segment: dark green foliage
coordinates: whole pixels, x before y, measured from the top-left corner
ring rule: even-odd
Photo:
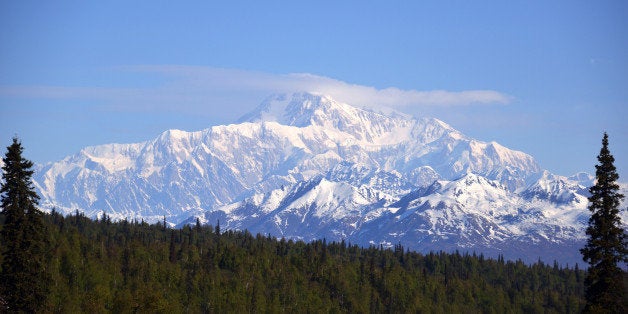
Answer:
[[[406,251],[400,244],[389,250],[378,247],[361,248],[355,245],[322,240],[308,243],[224,230],[217,234],[217,228],[198,224],[180,229],[164,229],[162,223],[151,225],[141,222],[112,222],[107,219],[92,221],[80,214],[64,217],[54,212],[44,216],[52,247],[46,268],[53,280],[44,312],[126,313],[131,312],[167,313],[284,312],[351,312],[440,313],[484,312],[488,313],[523,312],[571,313],[580,311],[584,306],[582,272],[560,266],[507,261],[466,254],[431,253],[427,255]]]
[[[1,230],[1,306],[9,305],[11,312],[78,313],[200,313],[315,312],[474,313],[575,313],[584,308],[584,272],[563,267],[555,263],[551,266],[539,262],[533,265],[499,259],[485,259],[482,255],[431,253],[426,255],[407,251],[399,244],[390,249],[379,247],[362,248],[343,241],[328,243],[325,239],[307,243],[239,232],[221,230],[220,226],[202,226],[198,220],[195,225],[177,229],[166,228],[166,221],[153,225],[136,221],[114,222],[106,215],[94,222],[77,211],[73,216],[65,217],[56,212],[44,215],[36,209],[37,199],[30,180],[32,163],[21,158],[22,147],[16,138],[8,151],[3,170]]]
[[[31,181],[33,163],[22,157],[23,148],[17,138],[14,138],[11,146],[7,147],[7,152],[3,160],[4,161],[1,190],[0,188],[2,215],[4,220],[3,227],[0,233],[2,246],[2,268],[0,274],[0,295],[2,299],[2,307],[7,308],[12,312],[35,312],[44,305],[48,291],[48,274],[45,269],[46,243],[46,234],[43,221],[43,215],[36,207],[38,198]]]
[[[589,237],[585,246],[581,251],[584,260],[590,264],[585,281],[586,289],[586,312],[598,312],[625,313],[626,299],[624,283],[624,273],[618,264],[627,262],[626,235],[621,225],[619,210],[620,201],[624,196],[618,192],[620,188],[616,182],[619,178],[614,165],[614,159],[608,148],[608,136],[605,132],[603,139],[601,151],[597,158],[599,162],[596,166],[596,184],[590,188],[589,209],[592,213],[586,233]]]

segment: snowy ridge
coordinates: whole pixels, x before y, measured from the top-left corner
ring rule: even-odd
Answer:
[[[432,118],[414,118],[395,113],[382,114],[338,102],[327,96],[304,93],[271,96],[236,124],[216,126],[196,132],[169,130],[152,140],[134,144],[112,144],[89,147],[58,162],[39,167],[34,178],[44,208],[70,213],[78,209],[94,218],[104,213],[116,219],[130,218],[156,222],[164,218],[176,225],[194,222],[198,218],[205,222],[214,223],[219,220],[225,228],[242,229],[300,239],[347,239],[363,245],[400,243],[417,250],[466,248],[482,250],[535,260],[538,253],[549,249],[574,251],[573,243],[581,242],[587,217],[586,183],[593,179],[583,173],[569,178],[557,176],[542,170],[532,157],[522,152],[511,150],[495,142],[483,142],[466,136],[440,120]]]

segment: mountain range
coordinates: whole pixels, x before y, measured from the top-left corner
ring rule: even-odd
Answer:
[[[344,104],[326,96],[308,93],[272,95],[234,124],[215,126],[196,132],[169,130],[152,140],[131,144],[111,144],[88,147],[57,162],[37,166],[34,181],[43,209],[71,213],[78,210],[95,219],[106,215],[116,219],[135,219],[153,222],[165,220],[173,227],[196,222],[219,224],[222,229],[235,229],[306,241],[323,238],[363,245],[392,246],[398,244],[416,251],[469,251],[531,262],[538,259],[573,264],[581,261],[578,249],[585,241],[584,231],[589,215],[587,208],[587,187],[593,184],[593,178],[584,172],[566,178],[543,170],[531,155],[507,148],[495,142],[485,142],[470,138],[438,119],[412,117],[396,112],[385,113]],[[627,221],[626,211],[622,211],[622,221]]]

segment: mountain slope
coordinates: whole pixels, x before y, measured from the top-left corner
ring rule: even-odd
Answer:
[[[405,246],[415,249],[492,248],[497,251],[510,247],[526,251],[525,245],[544,243],[558,247],[569,241],[581,241],[586,214],[586,189],[580,183],[591,179],[582,173],[573,179],[556,176],[542,170],[531,156],[504,147],[494,142],[484,142],[469,138],[440,120],[429,118],[414,118],[401,114],[383,114],[351,106],[320,95],[298,93],[272,96],[236,124],[217,126],[197,132],[168,130],[154,140],[133,144],[111,144],[85,148],[75,155],[42,167],[35,175],[36,184],[42,197],[42,206],[68,213],[78,209],[93,217],[106,213],[116,219],[135,218],[155,222],[165,218],[172,224],[183,224],[199,218],[212,223],[220,219],[222,226],[309,240],[322,237],[350,239],[360,244],[403,242]]]
[[[342,104],[325,97],[308,94],[295,94],[284,109],[282,118],[277,121],[250,118],[252,122],[216,127],[197,132],[167,131],[154,140],[136,144],[112,144],[86,148],[77,154],[42,169],[37,178],[42,194],[47,204],[69,209],[80,208],[89,212],[106,211],[127,216],[131,212],[151,219],[153,215],[174,217],[185,211],[202,210],[229,203],[250,192],[266,192],[281,185],[290,184],[324,173],[342,161],[362,163],[370,167],[407,173],[424,166],[431,166],[443,177],[452,178],[468,170],[497,179],[504,171],[526,174],[538,172],[538,167],[532,158],[522,153],[508,150],[494,143],[486,144],[467,138],[449,126],[436,119],[411,119],[401,115],[387,116]],[[272,98],[266,101],[266,106],[281,106],[281,98]]]

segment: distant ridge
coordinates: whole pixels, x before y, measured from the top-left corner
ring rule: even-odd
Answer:
[[[305,93],[272,95],[236,124],[216,126],[196,132],[169,130],[153,140],[132,144],[112,144],[88,147],[55,163],[42,166],[35,178],[43,207],[69,213],[78,209],[91,218],[105,213],[115,219],[142,219],[152,223],[166,218],[173,226],[200,220],[214,224],[218,219],[225,228],[243,229],[297,239],[346,239],[362,245],[379,244],[389,246],[399,243],[416,250],[459,249],[483,251],[535,261],[539,257],[562,258],[568,263],[576,260],[576,248],[584,238],[584,227],[587,217],[585,184],[591,181],[590,176],[582,173],[569,178],[558,176],[543,170],[530,155],[507,148],[495,142],[484,142],[470,138],[440,120],[432,118],[414,118],[401,114],[382,114],[338,102],[327,96]]]

